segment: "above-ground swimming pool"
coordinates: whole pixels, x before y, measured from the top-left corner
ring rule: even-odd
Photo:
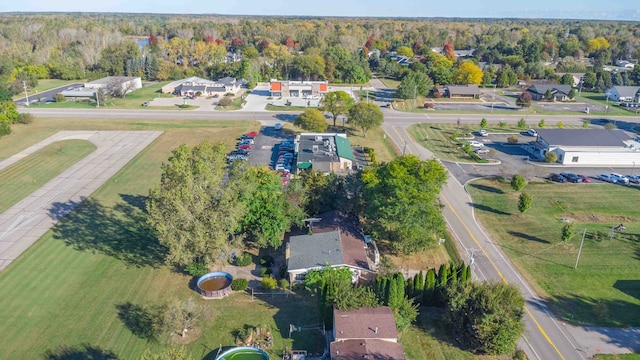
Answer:
[[[197,280],[197,287],[200,293],[206,298],[222,298],[231,293],[231,285],[233,278],[231,275],[225,272],[214,272],[203,275]]]
[[[262,350],[256,348],[250,347],[237,347],[224,352],[215,359],[218,360],[269,360],[268,354]]]

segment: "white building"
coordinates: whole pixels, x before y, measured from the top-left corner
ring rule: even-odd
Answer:
[[[640,143],[621,130],[591,129],[537,129],[538,135],[534,145],[534,155],[543,158],[547,152],[553,152],[557,154],[557,162],[565,165],[614,166],[632,166],[636,164],[640,165]]]
[[[104,78],[92,81],[84,84],[84,89],[104,89],[109,92],[115,94],[119,96],[136,90],[142,88],[141,77],[112,76],[109,76]]]
[[[185,96],[195,96],[198,92],[203,96],[212,96],[216,94],[221,94],[231,93],[236,94],[240,88],[240,83],[235,78],[227,77],[214,81],[193,76],[189,78],[179,80],[169,83],[161,88],[161,92]]]
[[[608,89],[605,93],[611,101],[632,102],[636,101],[640,95],[640,86],[615,86],[610,89]]]

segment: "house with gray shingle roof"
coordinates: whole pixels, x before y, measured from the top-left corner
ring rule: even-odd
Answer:
[[[632,102],[637,101],[640,96],[640,86],[615,86],[608,90],[604,92],[609,98],[609,99],[613,101],[628,102]]]
[[[363,278],[372,273],[375,266],[377,248],[370,239],[366,239],[359,227],[356,220],[333,210],[332,212],[318,215],[310,226],[309,233],[292,234],[288,237],[285,249],[285,254],[289,278],[291,283],[304,281],[305,274],[312,270],[325,268],[326,266],[335,267],[346,267],[352,270],[355,279]]]
[[[545,99],[548,90],[549,91],[554,101],[566,101],[570,99],[569,95],[572,89],[571,85],[542,84],[535,84],[531,86],[525,90],[530,93],[532,97],[532,99],[537,101]]]

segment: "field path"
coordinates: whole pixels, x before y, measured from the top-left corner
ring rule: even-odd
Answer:
[[[0,215],[0,271],[7,267],[17,257],[34,243],[70,211],[114,175],[163,132],[159,131],[61,131],[5,160],[0,163],[0,171],[10,165],[54,142],[63,140],[78,139],[90,141],[96,146],[96,150]]]

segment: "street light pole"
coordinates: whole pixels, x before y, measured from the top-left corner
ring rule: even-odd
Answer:
[[[27,87],[26,81],[22,81],[23,86],[25,93],[26,100],[26,104],[25,104],[28,108],[29,104],[29,100],[28,96]]]

